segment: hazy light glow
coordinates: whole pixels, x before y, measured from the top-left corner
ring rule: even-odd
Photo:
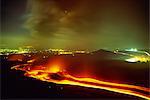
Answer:
[[[131,49],[126,49],[126,51],[131,51],[135,52],[139,51],[135,48],[129,48]]]
[[[124,61],[131,62],[138,62],[138,59],[134,58],[129,58],[131,59],[127,59]]]
[[[124,61],[131,62],[139,62],[137,61],[142,62],[149,62],[150,61],[150,57],[139,56],[135,56],[135,57],[127,59]]]

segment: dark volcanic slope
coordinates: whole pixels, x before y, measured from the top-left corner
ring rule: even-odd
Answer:
[[[2,90],[2,98],[120,98],[133,99],[137,99],[136,97],[124,95],[103,90],[87,88],[83,87],[75,86],[63,85],[59,85],[51,83],[43,82],[42,81],[31,78],[25,77],[22,72],[13,70],[10,70],[10,67],[17,64],[21,63],[25,63],[26,62],[22,62],[8,61],[1,56],[1,68],[2,74],[1,72]],[[48,60],[45,61],[44,59],[40,58],[36,61],[39,64],[46,63],[46,61],[50,61],[56,59],[61,59],[66,67],[68,72],[69,73],[75,76],[83,76],[88,74],[88,75],[93,77],[99,79],[107,81],[122,82],[131,84],[144,86],[148,87],[148,63],[128,63],[120,60],[116,60],[108,59],[109,57],[106,59],[102,59],[104,54],[106,56],[108,54],[100,53],[99,51],[99,54],[95,53],[90,55],[86,55],[84,54],[72,56],[71,55],[67,56],[66,55],[56,56],[49,56]],[[39,56],[39,54],[35,56]],[[41,54],[40,57],[42,57]]]

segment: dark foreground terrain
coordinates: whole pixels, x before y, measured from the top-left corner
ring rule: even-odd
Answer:
[[[23,72],[9,69],[13,66],[19,64],[24,63],[26,62],[14,61],[9,61],[4,57],[6,56],[1,56],[1,95],[2,99],[26,98],[60,98],[58,99],[65,98],[87,98],[91,99],[95,98],[116,99],[135,99],[135,100],[139,99],[138,97],[122,94],[117,93],[99,89],[85,88],[85,87],[66,85],[62,85],[51,83],[46,82],[23,76]],[[75,76],[82,75],[82,72],[84,72],[84,70],[89,73],[96,78],[100,78],[104,81],[109,81],[120,82],[129,84],[142,86],[147,87],[149,87],[149,80],[148,75],[149,77],[148,63],[129,63],[122,61],[117,60],[107,59],[99,55],[94,55],[90,56],[84,55],[78,55],[76,56],[60,56],[50,57],[47,59],[51,60],[56,58],[63,59],[64,63],[68,66],[73,66],[66,69],[70,72],[69,73]],[[36,63],[38,63],[42,62],[42,60],[40,60]]]

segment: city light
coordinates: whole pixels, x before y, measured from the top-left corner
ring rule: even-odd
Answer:
[[[129,49],[125,49],[125,51],[131,51],[135,52],[139,51],[135,48],[131,48]]]
[[[138,62],[138,59],[134,58],[129,58],[131,59],[127,59],[124,61],[131,62]]]
[[[130,62],[149,62],[150,61],[150,57],[148,56],[149,57],[139,56],[135,56],[135,57],[127,59],[125,59],[125,61]]]

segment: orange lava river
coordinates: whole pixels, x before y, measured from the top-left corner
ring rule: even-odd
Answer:
[[[46,68],[42,66],[37,66],[38,68],[40,67],[40,69],[36,69],[36,67],[32,68],[33,67],[29,65],[31,64],[23,64],[25,65],[20,65],[14,66],[10,69],[13,69],[25,71],[25,76],[30,77],[32,77],[42,81],[52,82],[58,84],[64,84],[80,86],[91,88],[103,89],[106,90],[110,91],[124,94],[131,95],[145,99],[150,99],[150,94],[149,96],[150,89],[150,88],[149,88],[138,86],[126,84],[117,83],[101,81],[96,79],[90,78],[86,77],[88,78],[82,77],[84,78],[78,78],[71,75],[67,73],[67,72],[60,68],[61,67],[56,65],[49,67],[51,68]]]

